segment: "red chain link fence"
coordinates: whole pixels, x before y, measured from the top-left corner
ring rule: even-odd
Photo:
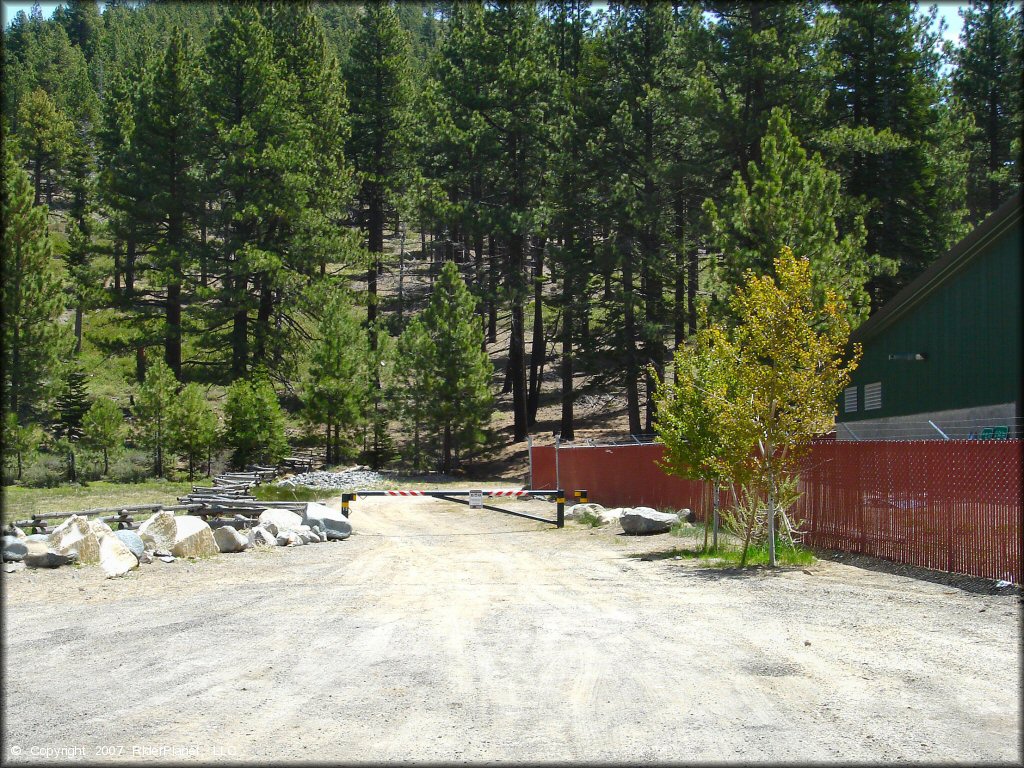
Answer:
[[[860,553],[927,568],[1022,583],[1022,482],[1024,478],[1024,440],[924,440],[920,441],[825,441],[815,444],[805,460],[801,474],[801,497],[790,514],[808,532],[804,542],[811,546]],[[690,507],[702,520],[712,506],[710,484],[669,475],[658,465],[664,450],[660,444],[581,446],[534,446],[531,452],[532,487],[542,489],[587,490],[591,499],[608,506]],[[728,505],[731,499],[723,492],[719,504]]]

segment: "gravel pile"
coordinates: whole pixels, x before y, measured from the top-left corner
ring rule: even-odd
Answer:
[[[323,471],[314,471],[300,474],[277,481],[275,485],[286,487],[305,487],[319,489],[330,489],[344,491],[377,486],[382,482],[382,476],[377,472],[365,469],[357,469],[338,473]]]

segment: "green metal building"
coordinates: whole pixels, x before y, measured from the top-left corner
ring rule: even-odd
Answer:
[[[838,403],[836,439],[933,439],[1001,436],[1022,437],[1022,341],[1022,199],[1020,191],[853,332],[850,339],[863,345],[863,359]]]

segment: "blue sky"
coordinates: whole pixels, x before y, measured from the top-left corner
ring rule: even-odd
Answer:
[[[939,2],[939,19],[945,19],[947,26],[945,37],[950,40],[958,40],[960,30],[962,26],[962,22],[957,12],[958,8],[967,3],[949,2]],[[6,28],[10,20],[20,9],[28,13],[33,5],[31,1],[26,2],[22,0],[3,0],[3,23]],[[40,2],[39,4],[45,17],[49,17],[60,3],[56,2]],[[928,3],[921,3],[922,8],[926,7]]]

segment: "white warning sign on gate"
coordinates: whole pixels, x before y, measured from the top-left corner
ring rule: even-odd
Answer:
[[[469,490],[469,507],[472,509],[482,509],[483,505],[483,494],[482,490]]]

